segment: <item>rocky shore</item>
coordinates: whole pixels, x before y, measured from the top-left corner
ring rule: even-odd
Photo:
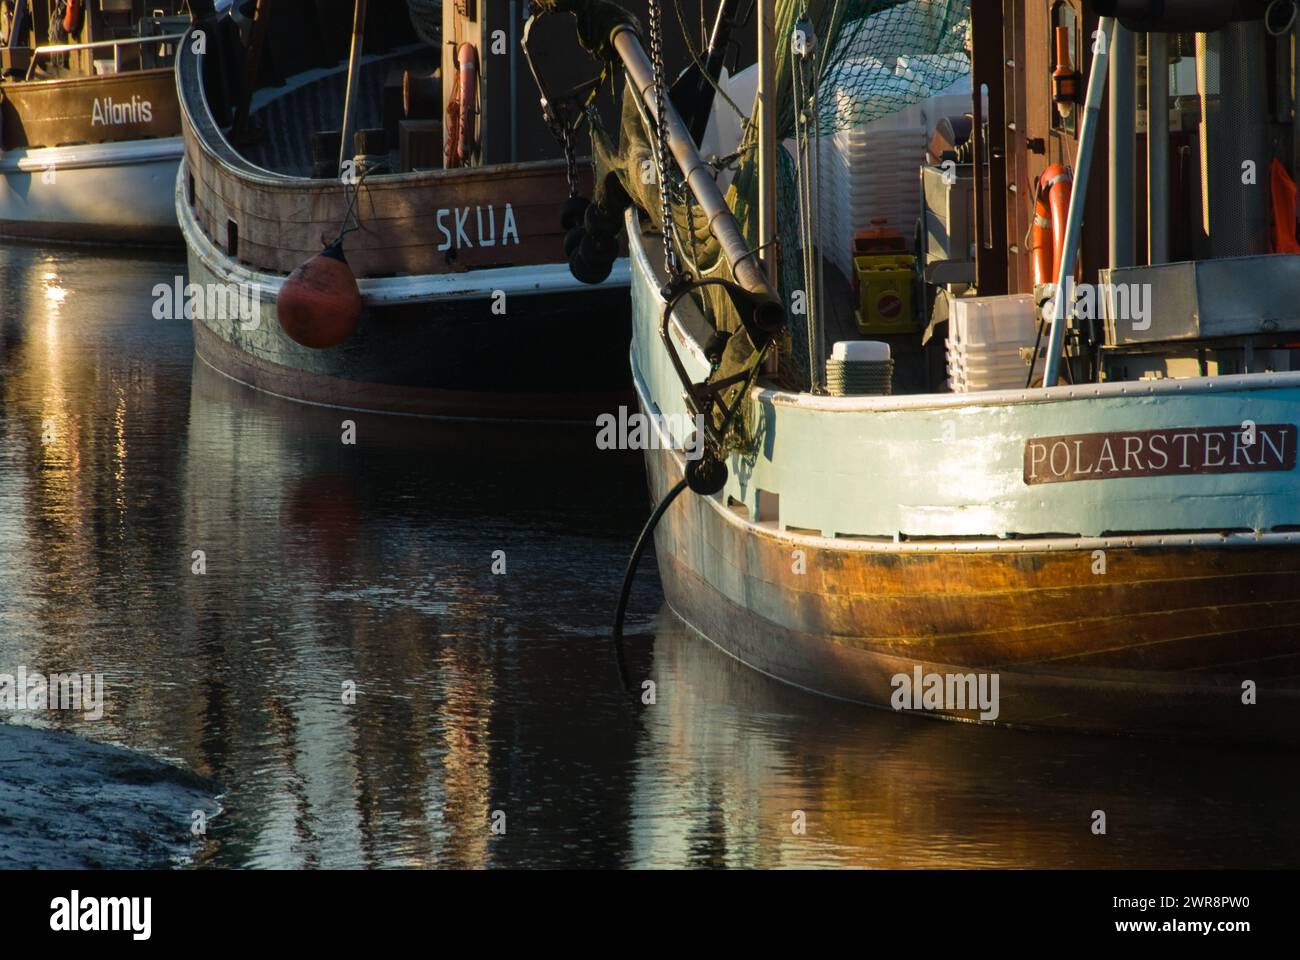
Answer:
[[[205,778],[126,749],[92,742],[70,734],[0,722],[0,869],[97,869],[165,868],[184,864],[199,848],[201,838],[191,830],[198,811],[209,821],[219,810],[219,786]]]

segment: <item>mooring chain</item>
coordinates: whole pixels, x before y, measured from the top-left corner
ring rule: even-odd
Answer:
[[[566,166],[566,174],[569,190],[569,197],[578,196],[578,182],[576,152],[574,144],[574,135],[575,129],[566,124],[561,124],[561,138]]]
[[[659,0],[649,0],[648,9],[650,46],[656,114],[656,174],[660,195],[663,226],[664,261],[670,282],[679,277],[681,272],[680,265],[672,239],[673,212],[668,181],[668,126],[666,112],[665,73],[662,48],[662,14]]]

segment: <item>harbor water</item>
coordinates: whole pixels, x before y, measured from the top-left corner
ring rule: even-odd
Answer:
[[[253,392],[196,361],[188,321],[158,317],[156,289],[185,274],[181,258],[7,245],[0,255],[0,531],[0,674],[25,669],[104,675],[102,717],[68,711],[0,712],[1,721],[65,730],[175,763],[223,785],[222,808],[193,852],[198,867],[1195,867],[1295,865],[1300,826],[1292,811],[1300,774],[1294,751],[1055,735],[951,724],[836,703],[789,688],[744,667],[689,631],[663,605],[652,554],[645,557],[632,599],[627,645],[635,697],[621,690],[608,632],[627,557],[650,507],[639,455],[597,449],[592,427],[482,425],[380,417],[301,405]]]

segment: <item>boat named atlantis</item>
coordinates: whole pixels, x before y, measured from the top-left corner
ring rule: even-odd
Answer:
[[[152,103],[136,95],[128,102],[118,101],[111,97],[97,98],[92,102],[92,126],[101,125],[121,125],[149,123],[153,120]]]

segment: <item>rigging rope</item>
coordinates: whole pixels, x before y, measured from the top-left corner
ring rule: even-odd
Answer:
[[[806,310],[810,392],[822,393],[824,350],[821,320],[823,286],[822,271],[820,160],[821,143],[819,117],[820,60],[817,39],[808,20],[802,19],[796,23],[790,39],[793,62],[792,77],[796,147],[796,200],[800,217],[802,283]]]

